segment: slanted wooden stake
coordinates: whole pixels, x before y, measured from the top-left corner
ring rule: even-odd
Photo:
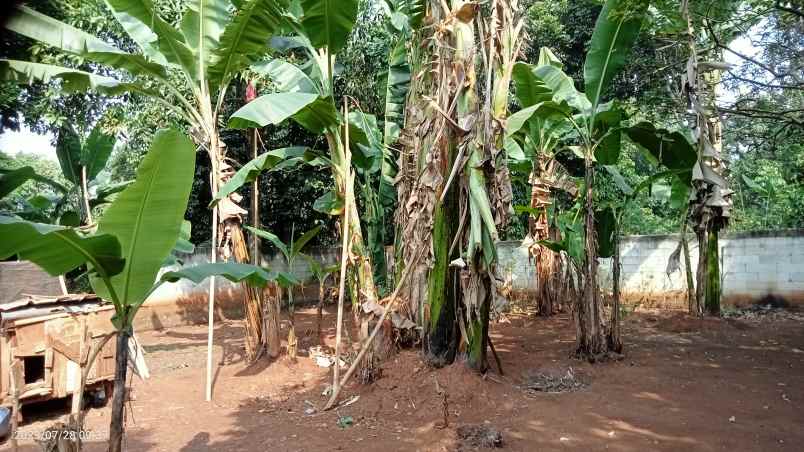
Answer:
[[[388,314],[392,309],[398,299],[399,291],[403,287],[412,268],[416,266],[425,249],[424,245],[421,244],[412,262],[407,264],[401,277],[395,289],[388,302],[385,306],[382,314],[375,325],[366,341],[363,344],[361,349],[344,376],[338,383],[337,379],[339,362],[336,347],[336,358],[335,369],[336,380],[333,385],[333,389],[330,398],[324,408],[324,410],[330,409],[334,406],[341,389],[349,379],[356,369],[374,340]],[[340,290],[342,296],[343,288],[343,270]],[[342,297],[339,297],[339,309],[342,302]]]

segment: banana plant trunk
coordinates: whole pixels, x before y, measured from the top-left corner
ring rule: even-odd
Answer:
[[[621,335],[621,291],[620,287],[621,267],[620,240],[620,233],[619,228],[621,217],[618,217],[615,226],[614,237],[614,252],[612,258],[612,308],[611,317],[607,340],[608,350],[617,353],[622,353],[623,347]]]
[[[718,232],[717,228],[711,228],[708,232],[707,245],[708,245],[706,265],[707,269],[706,300],[706,309],[709,315],[717,316],[721,314],[720,293],[721,289],[720,284],[719,253],[718,242]]]
[[[347,158],[347,135],[341,135],[340,130],[329,130],[326,134],[334,166],[333,175],[338,193],[344,195],[344,209],[349,209],[348,221],[350,268],[350,277],[354,288],[351,292],[354,311],[359,327],[359,336],[362,342],[367,339],[373,315],[369,314],[375,307],[379,307],[377,291],[374,281],[374,274],[371,260],[364,242],[356,200],[354,196],[354,181],[348,177],[351,163]],[[365,382],[371,381],[376,373],[378,362],[386,357],[376,354],[373,349],[366,354],[362,363],[361,373]],[[344,117],[348,117],[348,113],[344,110]],[[375,345],[384,341],[375,341]],[[347,183],[352,185],[347,190]],[[347,125],[344,130],[349,130]]]
[[[712,315],[720,315],[721,293],[718,254],[718,238],[720,230],[729,224],[732,192],[723,176],[725,164],[721,157],[722,147],[722,124],[717,109],[717,89],[721,76],[722,64],[701,64],[696,42],[696,35],[687,0],[682,0],[681,13],[687,24],[686,34],[689,58],[683,78],[683,88],[688,108],[694,112],[694,116],[690,121],[698,146],[698,160],[692,172],[694,195],[690,203],[690,217],[698,240],[699,252],[697,275],[696,300],[699,314],[706,312]],[[706,60],[719,60],[723,56],[716,50],[705,56]]]
[[[405,294],[409,309],[423,330],[424,357],[431,365],[440,366],[453,362],[459,351],[464,350],[469,367],[483,372],[487,367],[486,355],[491,307],[496,288],[493,282],[496,260],[494,247],[498,227],[504,227],[511,200],[510,182],[502,153],[502,129],[507,111],[508,92],[513,61],[519,50],[518,32],[521,27],[515,23],[516,2],[492,1],[487,21],[479,4],[462,0],[442,1],[430,0],[425,6],[429,25],[417,29],[412,40],[423,44],[410,47],[410,65],[412,77],[405,115],[405,127],[399,140],[401,146],[397,192],[400,200],[396,216],[402,262],[411,262],[420,250],[425,250],[418,268],[410,270],[411,281]],[[480,107],[480,91],[486,92],[486,106]],[[482,59],[487,65],[479,72],[476,63]],[[479,73],[484,74],[485,88],[478,83]]]
[[[552,204],[550,197],[551,193],[550,185],[546,182],[552,179],[555,166],[553,161],[549,161],[541,151],[533,163],[533,170],[530,177],[531,187],[531,200],[530,207],[538,213],[532,214],[529,219],[530,235],[534,242],[531,246],[529,252],[535,263],[537,286],[537,302],[539,315],[548,317],[554,314],[558,304],[558,296],[555,285],[555,280],[557,271],[558,257],[557,253],[542,245],[538,244],[539,241],[552,239],[549,225],[547,208]]]
[[[599,301],[597,277],[598,272],[597,249],[597,242],[595,222],[594,191],[595,170],[591,156],[591,151],[588,151],[586,159],[584,223],[584,248],[585,254],[583,268],[582,296],[577,302],[573,313],[576,326],[576,344],[575,355],[590,361],[595,361],[603,355],[606,349],[603,332],[601,307]]]
[[[325,285],[323,280],[319,282],[318,301],[317,305],[316,326],[317,337],[320,345],[324,345],[324,338],[322,334],[322,327],[323,307],[325,299]]]
[[[126,382],[127,378],[128,358],[129,349],[128,344],[131,333],[130,326],[119,330],[118,329],[116,341],[116,353],[115,374],[113,396],[111,414],[108,452],[122,452],[125,421],[125,403],[127,400],[127,391]]]

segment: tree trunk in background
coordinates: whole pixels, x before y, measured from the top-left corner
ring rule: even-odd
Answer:
[[[242,284],[242,288],[245,295],[245,331],[246,329],[245,340],[246,356],[249,362],[256,360],[260,355],[262,348],[262,307],[260,301],[260,290],[247,284]],[[232,249],[236,261],[241,262],[247,262],[250,260],[247,248],[247,244],[238,223],[237,227],[229,226],[228,228],[230,235]]]
[[[80,193],[82,208],[84,212],[84,225],[89,225],[93,223],[91,208],[89,201],[89,193],[86,166],[81,165],[81,174],[80,176],[81,180]]]
[[[621,307],[620,278],[621,274],[620,253],[620,234],[619,230],[620,218],[618,218],[615,224],[614,241],[614,253],[612,259],[612,307],[611,320],[607,340],[608,350],[617,353],[622,353],[623,347],[621,335],[621,327],[620,323]]]
[[[324,281],[320,281],[319,284],[318,299],[316,321],[316,327],[317,337],[320,345],[324,345],[324,338],[322,334],[322,314],[325,297],[325,286]]]
[[[689,205],[688,205],[682,217],[681,239],[682,249],[684,260],[684,268],[686,279],[688,310],[689,314],[694,315],[698,314],[695,292],[694,278],[692,273],[691,262],[689,247],[689,242],[687,236]]]
[[[125,403],[127,400],[127,390],[126,386],[128,362],[128,343],[131,333],[130,329],[125,329],[117,331],[116,347],[116,358],[114,387],[111,414],[108,452],[122,452],[125,416]]]

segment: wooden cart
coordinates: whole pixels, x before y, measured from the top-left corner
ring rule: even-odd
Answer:
[[[12,406],[12,373],[16,374],[20,400],[22,404],[38,401],[68,397],[80,386],[81,364],[85,362],[92,344],[115,330],[110,320],[114,312],[113,308],[94,295],[81,294],[62,296],[27,296],[16,301],[0,304],[0,405]],[[110,339],[99,353],[88,374],[86,390],[103,387],[108,395],[114,380],[115,362],[115,341]],[[18,370],[12,372],[12,366]]]

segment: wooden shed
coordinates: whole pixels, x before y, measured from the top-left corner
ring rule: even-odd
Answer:
[[[80,386],[81,363],[86,361],[92,344],[115,330],[110,320],[115,310],[95,295],[82,294],[61,296],[28,296],[14,301],[0,304],[0,405],[12,405],[11,389],[12,363],[19,370],[17,377],[21,403],[68,397]],[[111,389],[115,368],[115,340],[109,340],[98,355],[87,377],[87,389],[104,385],[105,389]]]

